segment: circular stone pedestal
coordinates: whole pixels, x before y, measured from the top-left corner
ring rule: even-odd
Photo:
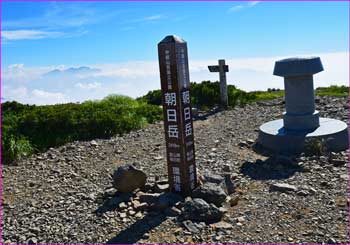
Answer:
[[[322,139],[328,142],[327,146],[330,151],[338,152],[349,148],[349,141],[347,124],[341,121],[333,119],[325,118],[320,118],[320,126],[312,131],[306,131],[288,130],[284,128],[283,123],[283,119],[276,120],[268,122],[260,126],[258,142],[259,143],[266,148],[273,151],[280,152],[296,153],[301,152],[304,148],[305,139],[313,138],[322,140]]]

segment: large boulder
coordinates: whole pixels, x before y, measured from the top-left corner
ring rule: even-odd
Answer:
[[[123,192],[131,192],[138,188],[142,188],[145,185],[147,177],[145,173],[141,170],[136,168],[132,165],[122,165],[124,166],[120,166],[114,171],[113,176],[113,185],[118,191]]]
[[[206,202],[215,204],[219,208],[225,200],[227,196],[224,190],[220,185],[213,183],[207,182],[193,190],[192,197],[195,198],[200,198],[206,201]]]
[[[209,223],[220,221],[224,214],[223,210],[218,208],[213,204],[209,204],[205,201],[203,199],[197,198],[193,198],[195,199],[187,199],[184,205],[183,217],[190,220],[195,221]]]

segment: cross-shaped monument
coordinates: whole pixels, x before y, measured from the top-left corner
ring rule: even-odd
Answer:
[[[224,59],[220,59],[219,61],[218,59],[218,65],[210,66],[208,66],[209,71],[212,72],[219,72],[220,82],[220,96],[221,106],[226,109],[228,106],[228,98],[227,89],[226,72],[230,71],[228,65],[225,65],[225,61]]]
[[[166,36],[158,45],[158,51],[160,72],[164,121],[168,169],[168,177],[171,190],[178,192],[184,195],[189,195],[197,185],[197,178],[195,160],[195,155],[192,116],[190,96],[190,86],[187,51],[187,45],[185,41],[176,36]]]

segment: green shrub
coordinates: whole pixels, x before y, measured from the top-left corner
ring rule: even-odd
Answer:
[[[161,105],[162,103],[162,95],[161,90],[152,90],[154,91],[150,91],[145,95],[137,99],[140,100],[141,102],[141,100],[153,105]]]
[[[33,148],[30,143],[27,139],[23,137],[17,138],[11,135],[10,137],[2,137],[2,163],[5,164],[14,163],[17,161],[22,159],[22,158],[32,154],[33,150]]]
[[[201,83],[191,82],[190,92],[191,96],[191,102],[192,106],[204,110],[208,109],[220,104],[220,84],[218,81],[214,82],[206,81],[202,81]],[[246,92],[242,90],[238,89],[233,85],[227,85],[228,97],[228,102],[229,106],[233,107],[237,105],[243,105],[245,104],[263,100],[268,100],[278,98],[284,96],[284,90],[269,89],[269,91],[260,91]],[[157,105],[162,105],[162,99],[161,90],[154,90],[149,92],[144,96],[137,99],[140,101],[144,101],[150,104]]]
[[[108,138],[115,135],[121,135],[130,131],[144,127],[147,123],[152,123],[162,118],[162,109],[157,106],[150,105],[142,101],[137,101],[127,96],[111,95],[100,101],[89,101],[79,104],[72,103],[55,105],[41,106],[34,106],[22,105],[16,102],[7,102],[2,104],[3,110],[3,120],[2,129],[3,137],[2,141],[3,151],[7,154],[3,154],[4,162],[10,162],[34,151],[28,146],[33,146],[39,151],[43,151],[49,148],[61,145],[76,140],[90,140],[98,138]]]
[[[304,145],[305,143],[305,153],[308,155],[322,155],[326,154],[327,150],[326,144],[324,140],[322,139],[317,139],[309,138],[311,139],[306,139]]]
[[[316,89],[316,95],[326,95],[331,96],[344,97],[349,96],[349,87],[345,86],[339,86],[334,85],[324,88],[321,87]]]

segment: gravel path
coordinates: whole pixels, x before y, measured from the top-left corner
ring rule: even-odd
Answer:
[[[348,211],[350,196],[347,192],[348,175],[347,171],[348,151],[333,154],[331,159],[327,156],[307,156],[303,155],[287,158],[264,156],[253,151],[251,143],[257,139],[259,125],[270,120],[280,118],[284,108],[281,99],[262,103],[256,103],[215,114],[194,122],[194,128],[197,164],[200,173],[223,174],[228,168],[235,177],[236,191],[231,196],[239,201],[237,205],[229,207],[222,223],[207,225],[202,223],[196,224],[197,232],[189,231],[177,217],[166,217],[163,213],[153,212],[133,212],[132,199],[123,207],[102,213],[95,212],[103,203],[106,197],[115,191],[111,186],[111,173],[115,167],[125,163],[135,164],[147,173],[149,184],[166,177],[165,142],[162,122],[124,136],[105,140],[96,140],[89,142],[74,142],[31,157],[18,163],[17,166],[3,166],[3,191],[2,201],[3,209],[2,234],[4,243],[199,243],[347,243],[347,233]],[[347,121],[349,112],[346,98],[317,97],[316,106],[322,117],[329,117]],[[271,186],[283,184],[290,184],[295,189],[287,191],[272,191]]]

